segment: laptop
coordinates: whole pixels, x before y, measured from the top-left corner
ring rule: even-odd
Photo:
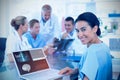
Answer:
[[[58,74],[59,70],[53,69],[51,69],[49,65],[45,54],[42,49],[32,49],[30,50],[25,50],[21,51],[13,52],[13,56],[15,63],[15,65],[17,69],[17,71],[21,79],[26,80],[62,80],[62,75],[60,75]]]

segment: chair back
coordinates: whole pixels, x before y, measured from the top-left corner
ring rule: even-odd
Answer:
[[[2,66],[4,59],[5,52],[6,44],[6,38],[0,37],[0,68]]]

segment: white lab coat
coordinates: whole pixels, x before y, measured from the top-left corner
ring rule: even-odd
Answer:
[[[22,50],[26,50],[30,48],[31,48],[31,47],[28,42],[27,40],[28,39],[23,36],[22,37],[22,41],[20,38],[17,32],[18,31],[13,30],[12,34],[11,32],[10,34],[7,38],[6,47],[6,51],[5,49],[6,54],[13,53],[11,52]]]
[[[9,63],[9,57],[10,55],[8,54],[12,54],[12,52],[23,50],[27,50],[31,48],[32,48],[29,44],[27,40],[28,39],[23,36],[22,37],[22,41],[20,38],[17,31],[13,29],[10,33],[8,37],[7,38],[6,44],[5,57],[5,61],[4,59],[5,65],[8,65]],[[12,57],[12,56],[11,55],[11,57]]]
[[[56,16],[52,14],[49,20],[45,23],[43,21],[41,17],[40,24],[40,33],[44,36],[46,43],[48,43],[52,42],[54,37],[58,37],[59,36],[61,32],[61,28],[58,22],[58,20]]]
[[[68,39],[74,39],[74,40],[72,44],[69,48],[70,50],[74,50],[75,51],[75,55],[81,55],[85,50],[86,49],[86,45],[83,45],[79,39],[78,39],[76,31],[74,29],[72,37],[69,33],[68,36],[65,38]],[[67,32],[65,31],[61,33],[60,38],[61,40],[62,35]]]

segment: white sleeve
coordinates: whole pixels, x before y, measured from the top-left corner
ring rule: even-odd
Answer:
[[[27,38],[23,35],[22,37],[24,40],[26,44],[26,49],[29,49],[33,47],[29,44],[29,43]]]
[[[54,37],[57,37],[58,38],[61,32],[61,27],[58,21],[58,19],[55,15],[54,18],[52,18],[54,22],[53,23],[55,29],[54,30]]]
[[[13,40],[15,40],[11,37],[13,36],[8,36],[6,43],[6,47],[5,52],[7,54],[9,54],[13,52],[15,47],[14,48],[15,44]]]

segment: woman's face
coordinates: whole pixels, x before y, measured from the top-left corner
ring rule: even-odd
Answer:
[[[96,27],[92,28],[90,26],[86,21],[78,21],[76,24],[76,29],[78,38],[80,39],[83,44],[89,44],[94,43],[94,39],[96,34],[97,28]]]
[[[29,21],[25,20],[25,23],[22,27],[23,34],[24,33],[28,31],[28,22]]]

